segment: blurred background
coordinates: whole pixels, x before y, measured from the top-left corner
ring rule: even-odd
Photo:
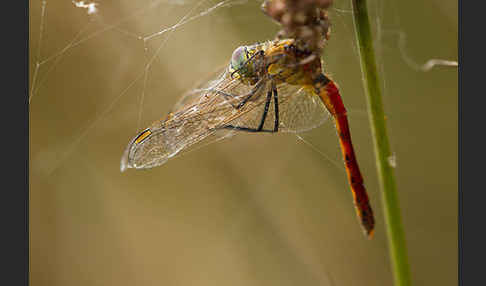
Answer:
[[[181,95],[201,79],[227,63],[236,46],[272,39],[279,27],[260,11],[261,1],[196,1],[182,0],[96,1],[95,11],[89,9],[90,2],[48,1],[30,1],[30,267],[31,285],[393,285],[366,105],[349,1],[336,1],[329,13],[332,25],[330,39],[324,53],[325,69],[339,85],[348,111],[353,140],[377,221],[375,236],[371,241],[365,238],[356,217],[332,120],[302,135],[304,142],[292,134],[242,134],[172,159],[163,166],[144,171],[129,170],[120,174],[120,158],[128,142],[140,129],[165,116]],[[414,285],[457,285],[457,209],[458,157],[457,68],[437,66],[425,73],[420,67],[430,59],[457,60],[457,1],[381,1],[369,1],[390,136],[396,162],[396,175]]]

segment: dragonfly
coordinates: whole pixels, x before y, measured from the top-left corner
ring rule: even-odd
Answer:
[[[164,119],[156,121],[133,138],[129,143],[122,157],[121,164],[121,172],[129,168],[144,169],[160,166],[176,155],[231,136],[236,133],[247,132],[256,133],[303,132],[319,126],[325,122],[330,115],[334,120],[357,215],[366,235],[371,239],[374,229],[374,218],[352,143],[346,111],[337,86],[330,78],[323,73],[320,57],[314,53],[298,47],[293,39],[281,39],[252,45],[240,46],[233,52],[230,63],[220,71],[210,80],[204,82],[185,94]]]

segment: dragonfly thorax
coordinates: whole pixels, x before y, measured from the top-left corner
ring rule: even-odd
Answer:
[[[272,80],[275,84],[284,83],[295,85],[301,85],[312,84],[314,78],[321,73],[321,65],[319,56],[314,55],[307,51],[301,51],[296,47],[291,39],[284,39],[247,46],[240,46],[233,52],[230,64],[228,68],[231,78],[240,80],[243,84],[252,85],[266,78]]]

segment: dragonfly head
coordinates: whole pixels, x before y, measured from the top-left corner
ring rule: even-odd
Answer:
[[[240,46],[234,51],[232,55],[230,64],[228,68],[232,78],[237,78],[243,81],[253,84],[257,76],[257,71],[256,63],[255,50],[250,47],[246,46]]]

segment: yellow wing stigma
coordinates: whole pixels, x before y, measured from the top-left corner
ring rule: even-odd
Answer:
[[[138,144],[140,143],[152,133],[150,130],[151,129],[147,129],[141,133],[135,140],[135,143]]]

